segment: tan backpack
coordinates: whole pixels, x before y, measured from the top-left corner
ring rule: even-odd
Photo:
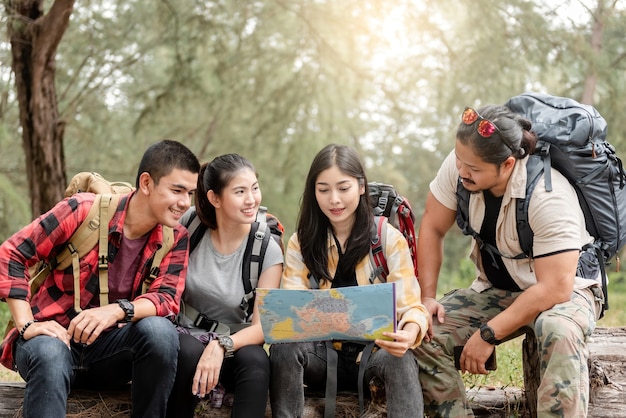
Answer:
[[[65,192],[66,198],[81,192],[90,192],[96,194],[96,198],[87,216],[67,243],[64,249],[53,259],[46,262],[41,261],[30,268],[31,278],[29,282],[31,295],[35,295],[41,285],[49,275],[53,269],[63,270],[72,265],[74,274],[74,308],[76,312],[80,312],[80,258],[90,251],[98,244],[99,248],[99,288],[100,306],[108,305],[108,226],[115,213],[122,195],[132,192],[135,188],[128,182],[109,182],[96,172],[80,172],[72,178]],[[158,267],[164,257],[172,248],[174,239],[172,227],[163,226],[163,245],[158,249],[153,258],[149,276],[142,285],[142,293],[146,293],[150,285],[158,274]],[[15,326],[11,319],[7,326],[5,335]]]

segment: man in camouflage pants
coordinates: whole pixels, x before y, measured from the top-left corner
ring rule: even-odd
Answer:
[[[464,382],[454,363],[454,346],[463,346],[459,362],[461,372],[487,374],[485,363],[500,341],[523,326],[531,326],[537,336],[541,381],[538,388],[538,417],[587,417],[589,389],[586,340],[592,333],[604,298],[596,280],[600,273],[593,251],[584,250],[593,240],[586,230],[584,218],[574,189],[558,171],[551,170],[553,193],[546,192],[543,177],[533,190],[528,211],[529,222],[534,234],[532,258],[513,257],[522,253],[516,229],[516,199],[526,197],[526,158],[534,149],[537,137],[530,131],[531,123],[501,106],[487,106],[478,110],[466,109],[458,129],[454,152],[447,157],[431,184],[419,231],[418,254],[423,303],[432,314],[433,322],[428,338],[415,351],[420,367],[420,380],[424,394],[425,411],[429,417],[472,417],[473,413],[466,400]],[[476,267],[476,278],[469,289],[458,289],[446,294],[439,302],[435,299],[438,279],[443,257],[443,239],[457,218],[457,186],[459,181],[471,194],[469,204],[469,227],[479,232],[473,243],[470,257]],[[588,269],[579,268],[579,257],[589,258]]]

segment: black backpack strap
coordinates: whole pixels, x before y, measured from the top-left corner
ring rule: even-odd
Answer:
[[[519,241],[523,253],[532,259],[532,250],[534,234],[530,226],[528,218],[528,209],[533,191],[542,174],[545,176],[546,190],[550,181],[550,191],[551,189],[551,179],[549,175],[544,173],[550,173],[550,161],[549,152],[546,156],[543,152],[538,155],[532,155],[528,157],[527,166],[527,174],[526,195],[524,199],[517,199],[516,206],[516,223]],[[546,162],[548,165],[546,171]]]
[[[502,255],[499,251],[496,246],[485,242],[482,238],[479,233],[474,230],[470,225],[469,218],[469,210],[470,192],[462,186],[461,177],[458,178],[456,195],[457,200],[456,222],[463,234],[472,236],[475,240],[480,250],[484,250],[491,255],[493,264],[496,265],[495,256],[513,259],[518,259],[527,258],[527,256],[524,252],[512,257]]]
[[[268,225],[264,222],[254,222],[251,227],[243,259],[242,268],[242,279],[244,287],[244,296],[240,305],[241,309],[246,312],[246,319],[250,318],[253,312],[256,285],[258,281],[262,267],[264,258],[271,235]],[[252,283],[254,280],[254,287]]]

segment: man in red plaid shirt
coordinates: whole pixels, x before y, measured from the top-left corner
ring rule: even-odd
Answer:
[[[179,219],[190,206],[197,182],[199,163],[196,157],[187,147],[176,141],[164,140],[149,146],[141,160],[136,181],[136,191],[122,197],[109,226],[109,303],[101,307],[99,299],[98,245],[80,260],[80,311],[74,307],[74,286],[73,269],[53,270],[36,293],[31,296],[29,285],[29,267],[41,260],[47,260],[62,250],[86,216],[94,201],[95,195],[91,193],[79,193],[58,203],[55,207],[12,236],[0,246],[0,299],[7,301],[16,326],[2,343],[1,362],[6,367],[16,369],[26,382],[23,409],[23,417],[65,417],[68,393],[74,388],[104,388],[132,382],[132,417],[165,417],[167,400],[174,381],[179,338],[171,321],[177,314],[186,276],[188,259],[188,235],[186,229],[179,225]],[[174,246],[161,262],[158,275],[145,294],[141,294],[143,281],[148,275],[152,258],[163,241],[163,224],[174,230]]]

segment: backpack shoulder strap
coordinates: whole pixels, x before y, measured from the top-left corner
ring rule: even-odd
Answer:
[[[526,258],[529,256],[524,252],[514,256],[505,256],[493,245],[484,241],[478,232],[473,229],[470,225],[469,218],[469,210],[470,192],[464,188],[459,177],[457,184],[457,189],[456,193],[457,201],[456,222],[463,234],[472,236],[481,249],[485,249],[489,253],[492,258],[492,260],[495,264],[495,256],[505,257],[512,259],[521,259]],[[522,215],[522,218],[518,218],[518,224],[520,219],[523,223],[523,216],[526,215],[526,223],[528,226],[527,217],[527,204],[524,210],[524,202],[521,202],[518,198],[516,209],[516,216]],[[532,237],[531,239],[531,249],[532,247]],[[527,229],[530,230],[529,226]]]
[[[93,249],[95,245],[99,243],[99,254],[98,259],[101,307],[108,303],[108,226],[116,211],[121,195],[109,194],[97,194],[91,208],[86,217],[72,236],[63,250],[55,259],[50,261],[49,266],[38,273],[31,281],[31,294],[39,288],[52,268],[63,270],[72,265],[74,280],[74,308],[76,312],[81,312],[80,301],[80,258]]]
[[[385,255],[387,230],[388,219],[384,216],[375,216],[371,234],[370,262],[372,263],[373,270],[369,280],[372,284],[377,277],[384,283],[386,282],[389,271]]]
[[[309,274],[308,276],[310,289],[315,290],[319,289],[319,281],[315,276],[310,273]]]
[[[197,214],[195,208],[194,208],[189,219],[184,226],[188,229],[189,237],[189,255],[193,252],[201,240],[207,228],[201,221]]]
[[[153,257],[148,277],[144,281],[142,285],[142,294],[147,293],[150,286],[159,274],[160,270],[160,265],[163,259],[172,249],[174,242],[174,237],[173,228],[163,225],[162,228],[163,242]]]
[[[99,294],[100,306],[104,306],[109,303],[108,270],[108,226],[109,222],[104,220],[110,220],[115,212],[117,205],[119,198],[113,199],[113,195],[102,195],[100,203],[100,224],[98,238],[98,245],[99,249],[98,260],[99,288]],[[76,265],[74,271],[75,283],[74,287],[75,291],[75,296],[80,293],[80,288],[79,275],[76,274]],[[75,310],[80,313],[80,299],[75,301]]]
[[[56,257],[45,264],[30,280],[31,295],[34,295],[53,269],[63,270],[72,264],[72,251],[85,251],[84,248],[88,246],[90,251],[98,241],[98,235],[94,233],[99,229],[99,208],[101,196],[96,194],[96,198],[86,217],[72,236],[65,247]]]
[[[248,241],[244,253],[242,267],[242,280],[244,287],[244,296],[240,306],[246,313],[247,318],[251,317],[253,310],[253,300],[255,296],[255,290],[262,268],[264,258],[271,235],[268,224],[259,217],[252,225],[248,237]]]
[[[546,190],[551,190],[551,181],[549,175],[544,173],[550,173],[550,158],[549,153],[546,154],[542,153],[529,156],[527,164],[527,174],[526,195],[524,199],[517,199],[516,206],[516,223],[519,241],[523,253],[532,259],[532,250],[534,234],[530,226],[528,218],[528,211],[531,198],[534,189],[542,174],[546,176],[545,180],[546,184]]]

